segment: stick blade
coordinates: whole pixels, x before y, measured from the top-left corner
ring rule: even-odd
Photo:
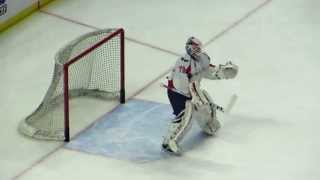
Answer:
[[[235,94],[233,94],[230,98],[229,102],[226,107],[225,109],[225,113],[227,114],[231,114],[230,113],[236,102],[238,98],[239,97]]]

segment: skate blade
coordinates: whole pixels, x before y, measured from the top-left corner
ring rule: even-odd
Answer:
[[[164,152],[171,155],[177,156],[181,156],[182,155],[181,151],[175,152],[170,149],[163,146],[162,147],[162,152]]]

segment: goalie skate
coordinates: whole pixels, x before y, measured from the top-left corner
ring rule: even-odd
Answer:
[[[169,141],[162,144],[162,148],[167,152],[177,155],[181,155],[180,147],[178,145],[174,140],[169,140]]]

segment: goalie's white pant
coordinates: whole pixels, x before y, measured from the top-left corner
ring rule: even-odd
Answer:
[[[214,135],[215,132],[220,128],[220,124],[216,116],[216,110],[217,106],[213,102],[211,98],[206,91],[203,90],[202,92],[208,103],[199,105],[192,104],[191,101],[186,101],[185,110],[181,112],[175,120],[170,124],[169,131],[163,142],[163,146],[165,149],[177,154],[181,152],[178,144],[185,134],[190,130],[191,126],[191,119],[194,117],[197,121],[199,125],[204,132],[209,135]]]

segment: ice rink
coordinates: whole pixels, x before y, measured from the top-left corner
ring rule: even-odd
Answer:
[[[0,122],[0,180],[20,179],[25,180],[56,180],[85,179],[98,180],[102,179],[123,180],[171,180],[175,179],[194,180],[320,180],[320,130],[320,93],[320,53],[320,2],[315,0],[164,0],[67,0],[56,0],[9,29],[0,34]],[[98,29],[120,27],[126,30],[126,88],[128,101],[139,100],[169,104],[165,90],[159,86],[180,54],[184,54],[185,39],[194,35],[204,42],[206,51],[211,57],[212,63],[219,64],[231,60],[240,67],[237,79],[222,81],[203,81],[202,87],[208,91],[218,104],[224,105],[233,93],[239,97],[230,115],[217,114],[223,126],[216,136],[202,141],[179,157],[171,157],[154,161],[140,163],[77,151],[67,148],[63,142],[54,142],[40,141],[27,138],[18,133],[17,128],[20,121],[31,113],[40,103],[50,84],[54,66],[54,56],[58,49],[82,34]],[[84,102],[78,101],[80,108],[87,109],[86,113],[77,112],[80,119],[72,122],[71,131],[72,138],[94,123],[100,117],[109,112],[120,104],[116,101],[109,102],[88,100]]]

